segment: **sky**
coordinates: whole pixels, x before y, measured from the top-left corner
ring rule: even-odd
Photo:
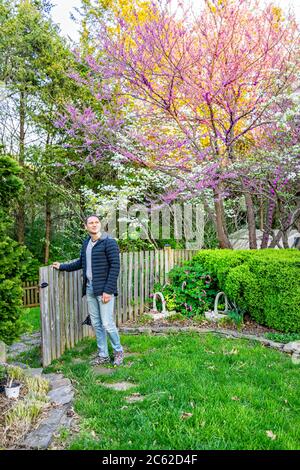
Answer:
[[[80,7],[81,3],[81,0],[54,0],[53,3],[55,5],[52,10],[52,17],[55,23],[59,25],[61,30],[61,33],[65,36],[76,42],[79,38],[79,34],[78,32],[79,26],[75,22],[71,20],[70,16],[71,12],[75,13],[74,7]],[[300,22],[300,0],[274,0],[274,4],[275,3],[281,6],[285,10],[290,4],[295,11],[299,24]],[[202,0],[192,0],[195,5]],[[75,16],[79,16],[75,14]]]

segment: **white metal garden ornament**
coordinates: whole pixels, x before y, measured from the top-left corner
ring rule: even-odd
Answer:
[[[220,292],[216,295],[214,305],[214,311],[211,311],[205,312],[205,318],[211,321],[216,322],[222,319],[223,318],[227,317],[228,307],[228,299],[225,293],[224,292]],[[218,308],[219,300],[221,296],[224,296],[225,304],[225,309],[223,314],[218,313]]]
[[[155,292],[153,295],[153,304],[152,309],[149,314],[149,316],[150,316],[155,320],[166,318],[176,313],[177,312],[170,312],[166,310],[166,302],[162,293],[163,292]],[[156,305],[157,296],[160,297],[162,305],[162,310],[160,313],[157,309],[157,303]]]

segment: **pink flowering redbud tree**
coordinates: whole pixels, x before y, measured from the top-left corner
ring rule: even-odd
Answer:
[[[60,122],[72,135],[82,137],[82,148],[90,160],[100,158],[108,151],[120,153],[130,160],[171,174],[179,178],[179,189],[165,199],[169,201],[188,188],[192,195],[209,189],[214,197],[215,223],[220,248],[231,248],[225,219],[224,199],[230,196],[229,186],[236,185],[246,201],[250,248],[257,248],[254,205],[251,182],[239,168],[250,161],[251,151],[241,152],[239,143],[245,139],[256,144],[262,133],[274,126],[274,100],[296,88],[299,65],[299,30],[292,14],[285,14],[272,3],[263,4],[258,0],[206,0],[193,9],[180,1],[176,10],[172,1],[152,0],[142,21],[133,22],[116,12],[114,25],[99,24],[99,33],[93,55],[84,59],[90,70],[84,80],[102,105],[101,120],[91,108],[80,112],[72,106]],[[84,79],[73,76],[79,81]]]

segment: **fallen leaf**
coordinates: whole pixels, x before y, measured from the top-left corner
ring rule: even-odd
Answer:
[[[234,355],[238,354],[238,350],[235,348],[234,348],[230,351],[223,351],[223,354],[226,355]]]
[[[277,436],[270,430],[269,430],[267,431],[266,432],[267,435],[271,440],[275,440]]]
[[[188,419],[194,415],[192,413],[184,412],[181,414],[181,419]]]

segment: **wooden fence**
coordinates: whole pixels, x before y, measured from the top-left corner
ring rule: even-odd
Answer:
[[[24,282],[22,288],[23,286],[23,306],[28,307],[34,307],[39,305],[39,285],[35,282]]]
[[[82,298],[82,271],[66,272],[60,272],[48,266],[40,268],[40,285],[47,282],[48,286],[40,289],[41,322],[42,326],[42,345],[43,367],[49,365],[51,361],[61,356],[65,350],[72,348],[81,339],[88,336],[94,336],[92,328],[88,326],[82,326],[82,321],[86,318],[87,312],[86,297]],[[115,304],[116,323],[119,325],[128,320],[134,320],[141,314],[147,311],[147,301],[153,290],[154,283],[158,282],[162,284],[166,283],[168,272],[176,265],[180,265],[183,261],[191,259],[198,250],[180,250],[167,249],[163,250],[120,253],[121,268],[118,280],[118,294]]]

